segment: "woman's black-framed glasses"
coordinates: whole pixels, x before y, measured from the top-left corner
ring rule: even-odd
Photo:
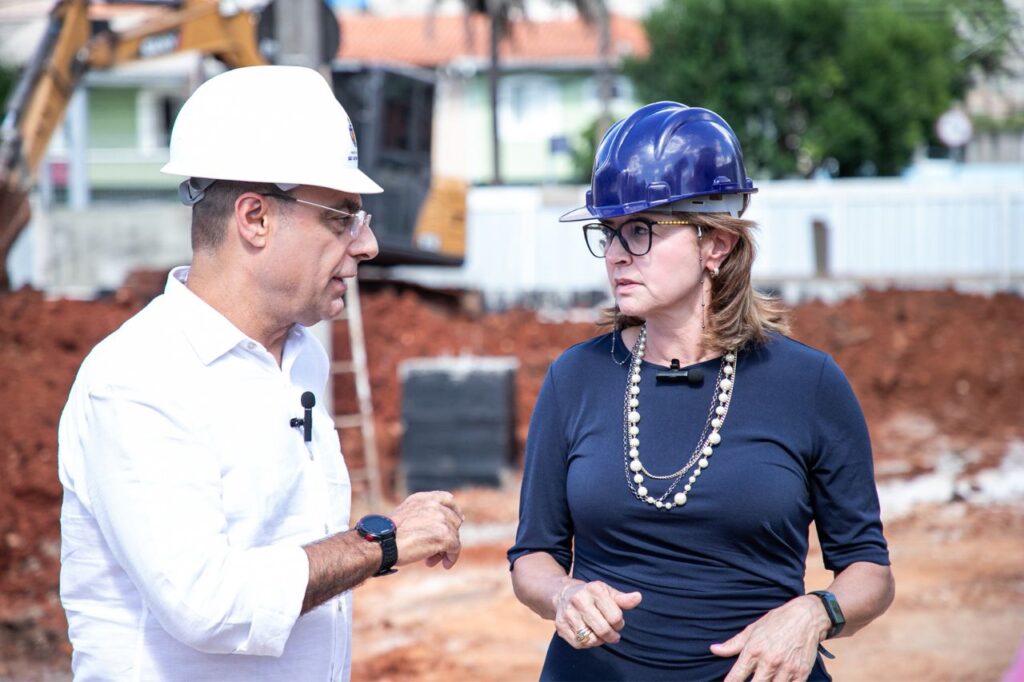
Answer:
[[[623,248],[633,256],[643,256],[649,252],[652,244],[654,225],[691,225],[691,222],[683,220],[671,220],[659,221],[642,218],[634,218],[622,224],[618,229],[601,223],[590,223],[583,226],[584,236],[590,253],[597,258],[604,258],[616,238]]]
[[[372,215],[363,210],[351,213],[281,193],[265,193],[261,195],[316,207],[335,215],[341,224],[342,228],[348,231],[352,239],[357,239],[363,228],[370,229]]]

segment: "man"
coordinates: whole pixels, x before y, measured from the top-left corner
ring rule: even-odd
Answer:
[[[350,484],[331,419],[321,405],[329,367],[324,350],[305,327],[337,315],[344,305],[342,296],[359,263],[379,251],[359,195],[383,190],[359,170],[356,143],[348,117],[317,71],[295,67],[268,66],[232,70],[203,84],[184,105],[173,130],[167,173],[185,176],[180,197],[192,207],[193,264],[172,271],[164,293],[99,345],[83,363],[62,416],[59,435],[59,474],[63,485],[61,598],[67,613],[76,680],[346,680],[349,676],[351,653],[351,590],[368,578],[420,560],[450,568],[458,558],[461,513],[448,492],[411,495],[389,517],[366,517],[349,531]]]

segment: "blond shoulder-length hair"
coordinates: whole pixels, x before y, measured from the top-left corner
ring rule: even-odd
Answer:
[[[757,251],[752,234],[757,227],[756,223],[726,214],[706,213],[674,213],[673,215],[703,229],[705,236],[717,230],[738,237],[735,246],[720,266],[719,274],[711,279],[710,300],[706,302],[708,321],[704,330],[703,343],[706,350],[717,353],[766,343],[771,332],[788,334],[790,329],[787,310],[780,300],[758,291],[751,285],[751,269]],[[619,330],[643,324],[643,319],[622,314],[616,306],[606,309],[601,324]]]

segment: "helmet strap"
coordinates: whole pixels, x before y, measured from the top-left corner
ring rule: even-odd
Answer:
[[[735,218],[739,218],[746,208],[749,201],[749,194],[725,194],[723,195],[710,195],[683,199],[646,209],[651,212],[671,214],[680,212],[687,213],[720,213],[728,214]]]
[[[217,180],[208,178],[190,177],[180,183],[178,189],[179,198],[182,203],[187,206],[193,206],[198,203],[204,198],[208,188],[214,184]],[[283,192],[287,192],[292,190],[299,186],[299,184],[289,183],[272,183]]]
[[[180,183],[178,189],[179,198],[182,203],[187,206],[193,206],[201,201],[204,197],[207,190],[216,180],[212,179],[195,177],[190,177]]]

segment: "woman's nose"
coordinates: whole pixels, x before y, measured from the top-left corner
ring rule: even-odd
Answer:
[[[631,255],[625,246],[621,233],[615,233],[605,253],[605,258],[612,262],[627,262],[631,257]]]

